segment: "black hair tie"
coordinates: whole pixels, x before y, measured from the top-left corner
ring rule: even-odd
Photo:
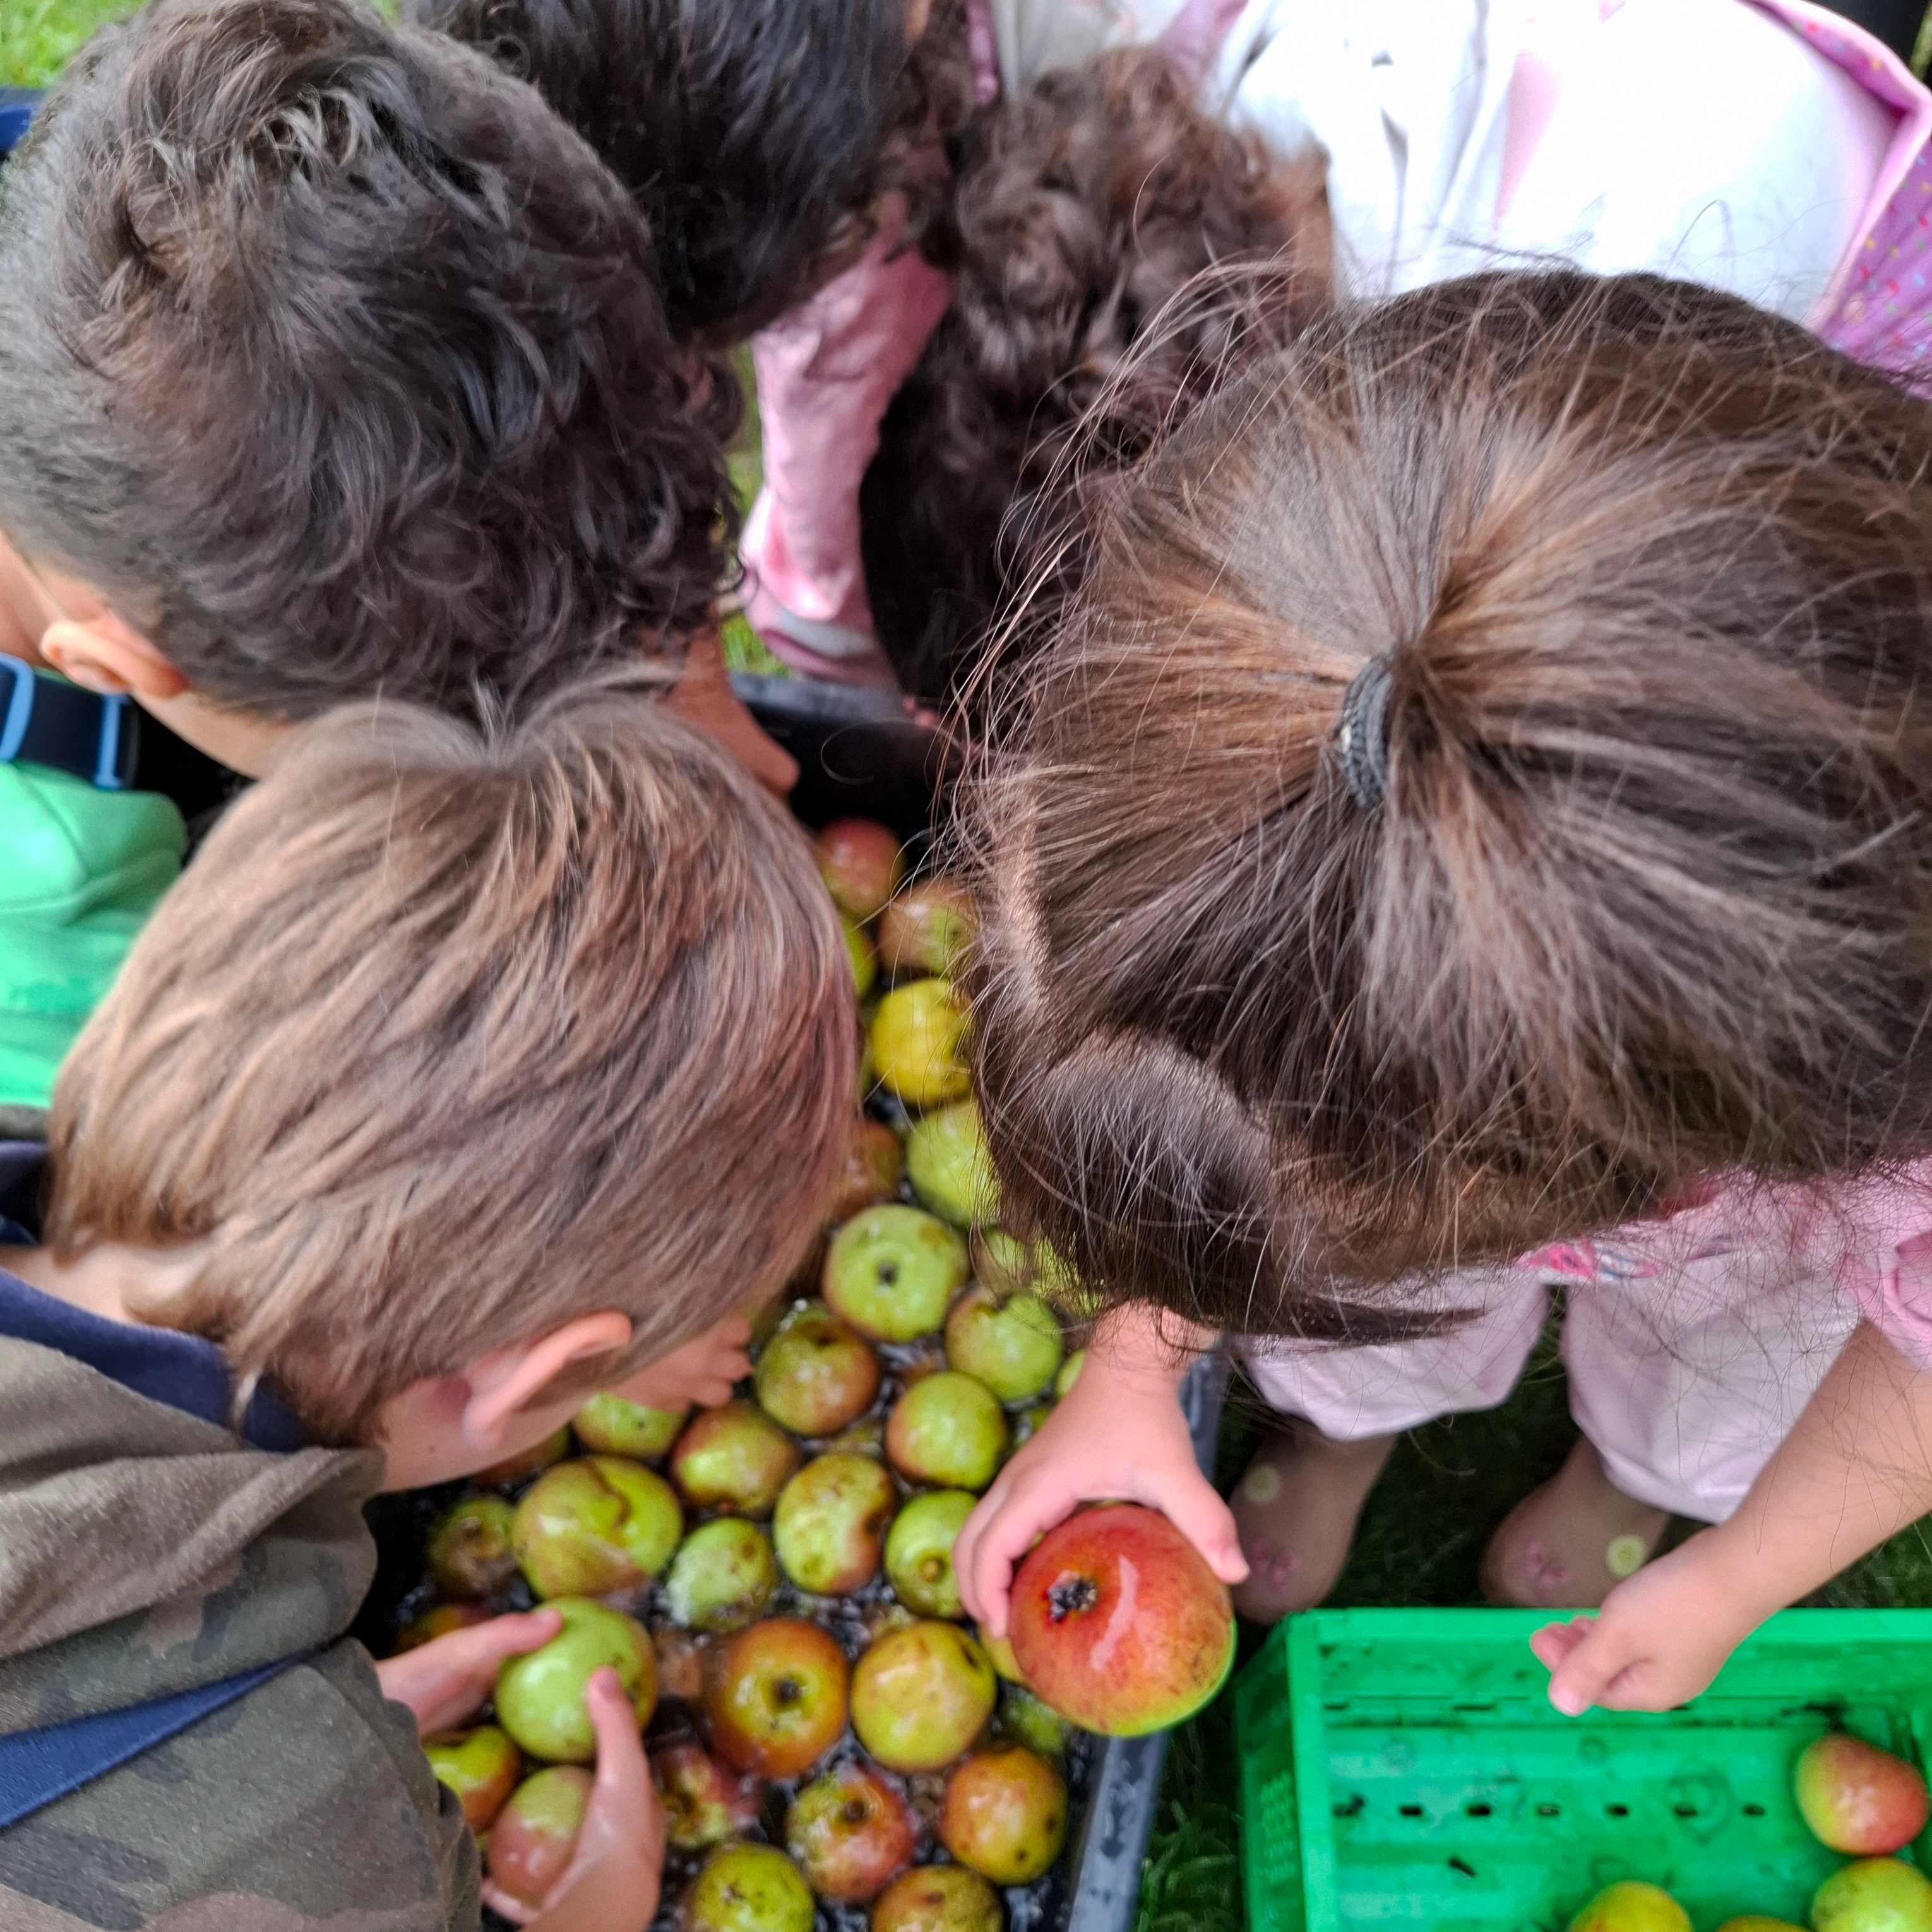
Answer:
[[[1344,692],[1336,727],[1335,740],[1345,784],[1354,805],[1365,813],[1376,812],[1384,799],[1388,785],[1387,717],[1391,679],[1391,653],[1384,650],[1370,659],[1357,674]]]

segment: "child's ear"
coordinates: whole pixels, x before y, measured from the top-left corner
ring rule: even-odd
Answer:
[[[188,680],[152,642],[110,611],[82,621],[64,618],[50,625],[40,639],[40,653],[52,666],[77,685],[100,694],[125,694],[152,701],[164,701],[178,697],[188,688]]]
[[[491,1450],[507,1439],[526,1411],[558,1400],[560,1390],[579,1385],[585,1364],[620,1354],[629,1345],[632,1326],[628,1317],[614,1310],[574,1318],[532,1342],[497,1352],[474,1366],[467,1378],[470,1392],[463,1411],[462,1432],[466,1443]]]

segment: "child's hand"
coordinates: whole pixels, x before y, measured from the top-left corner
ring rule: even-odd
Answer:
[[[649,1365],[612,1391],[625,1400],[662,1410],[676,1410],[692,1403],[700,1407],[718,1407],[730,1400],[733,1385],[751,1373],[747,1348],[751,1334],[750,1323],[742,1316],[731,1316],[674,1352]]]
[[[1548,1692],[1552,1705],[1567,1715],[1579,1715],[1594,1704],[1606,1709],[1665,1711],[1684,1703],[1707,1688],[1736,1646],[1769,1612],[1752,1606],[1720,1533],[1706,1531],[1646,1566],[1612,1590],[1598,1613],[1544,1627],[1531,1639],[1532,1650],[1552,1672]]]
[[[1006,1635],[1012,1568],[1035,1540],[1086,1502],[1108,1499],[1137,1502],[1162,1511],[1190,1538],[1222,1580],[1235,1584],[1248,1574],[1232,1512],[1198,1470],[1186,1420],[1170,1388],[1163,1394],[1114,1371],[1091,1352],[1073,1388],[1002,1471],[961,1530],[954,1549],[955,1570],[964,1607],[995,1638]]]
[[[502,1893],[486,1879],[482,1891],[484,1902],[512,1922],[535,1926],[538,1932],[644,1932],[656,1916],[661,1892],[666,1843],[665,1820],[640,1740],[634,1711],[614,1671],[606,1666],[592,1674],[584,1702],[596,1736],[595,1782],[571,1861],[538,1912]]]
[[[687,646],[683,673],[664,700],[665,709],[707,735],[732,754],[765,789],[782,800],[798,782],[798,764],[762,729],[736,693],[724,664],[719,638],[715,632],[694,639]]]
[[[559,1633],[562,1621],[555,1610],[545,1609],[502,1616],[437,1637],[401,1654],[380,1660],[374,1666],[385,1699],[408,1708],[416,1717],[419,1736],[427,1737],[460,1726],[477,1712],[492,1695],[499,1668],[509,1658],[536,1648]]]

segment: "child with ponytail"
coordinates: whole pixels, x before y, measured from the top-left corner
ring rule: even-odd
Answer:
[[[1168,1511],[1262,1621],[1318,1601],[1336,1580],[1366,1492],[1402,1430],[1505,1398],[1561,1289],[1576,1450],[1497,1532],[1484,1579],[1499,1600],[1600,1611],[1538,1639],[1558,1707],[1665,1708],[1696,1693],[1754,1624],[1932,1508],[1932,413],[1790,322],[1688,284],[1562,273],[1478,275],[1327,320],[1196,412],[1100,514],[1085,580],[1011,704],[973,800],[988,916],[972,986],[980,1098],[1009,1220],[1057,1243],[1108,1309],[1072,1394],[998,1478],[956,1555],[968,1606],[999,1634],[1011,1566],[1035,1534],[1088,1498],[1130,1496]],[[1186,1359],[1224,1334],[1278,1418],[1227,1506],[1197,1474],[1172,1391]],[[1654,1556],[1673,1514],[1712,1526]]]

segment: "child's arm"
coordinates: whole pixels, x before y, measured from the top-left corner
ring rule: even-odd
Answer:
[[[992,1636],[1004,1636],[1012,1568],[1036,1537],[1088,1501],[1133,1501],[1162,1510],[1196,1546],[1218,1576],[1232,1585],[1247,1574],[1232,1513],[1198,1468],[1188,1428],[1175,1397],[1189,1360],[1213,1345],[1213,1333],[1142,1308],[1126,1308],[1102,1318],[1074,1388],[1002,1471],[960,1532],[953,1556],[963,1603]]]
[[[1915,1368],[1874,1327],[1862,1325],[1730,1521],[1698,1534],[1612,1591],[1599,1614],[1539,1630],[1532,1647],[1552,1671],[1550,1696],[1558,1708],[1576,1715],[1594,1703],[1607,1708],[1667,1710],[1704,1690],[1738,1643],[1774,1611],[1810,1592],[1859,1556],[1932,1510],[1932,1375]]]

